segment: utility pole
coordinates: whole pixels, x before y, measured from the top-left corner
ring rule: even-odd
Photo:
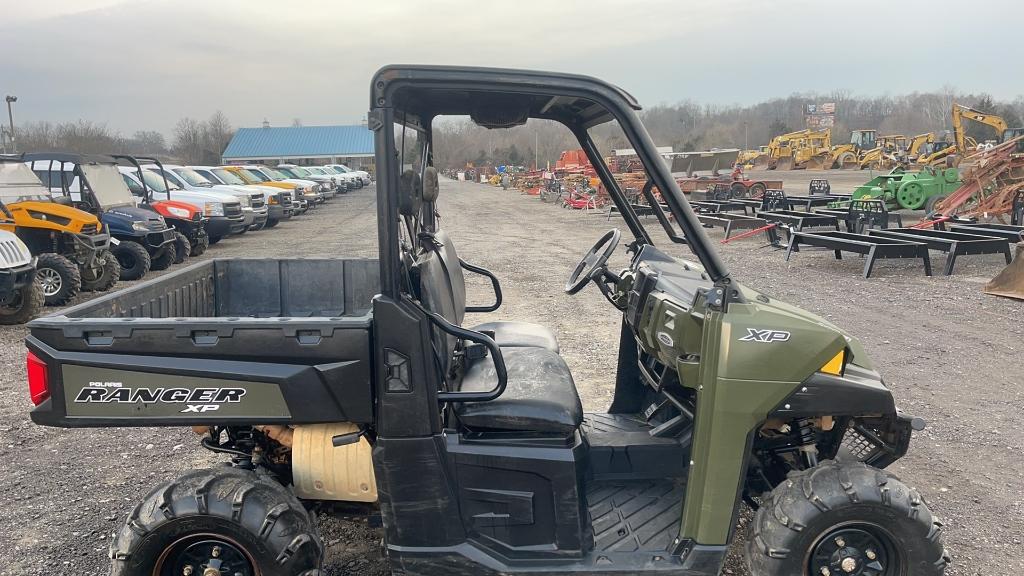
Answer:
[[[744,150],[749,150],[748,135],[748,127],[749,123],[748,121],[744,121]]]
[[[13,120],[12,103],[17,102],[17,96],[7,95],[5,99],[6,100],[9,116],[9,129],[8,133],[11,144],[11,153],[17,153],[16,147],[14,125]]]
[[[538,132],[535,131],[535,161],[534,168],[535,170],[539,169],[539,139]]]

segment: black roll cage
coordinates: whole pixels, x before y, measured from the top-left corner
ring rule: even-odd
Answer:
[[[143,169],[139,161],[151,163],[157,166],[164,183],[168,202],[172,200],[171,195],[171,190],[162,164],[156,157],[126,155],[122,154],[111,154],[111,157],[119,161],[125,161],[135,168],[140,182],[143,187],[144,195],[144,203],[147,205],[152,205],[156,191],[152,190],[146,183],[142,173]]]
[[[34,171],[36,162],[48,162],[47,169],[47,181],[43,186],[52,192],[52,174],[54,170],[54,164],[57,163],[60,176],[61,188],[61,194],[70,200],[71,196],[70,183],[64,169],[65,165],[69,164],[73,166],[71,173],[79,178],[80,194],[83,202],[92,208],[91,213],[99,217],[105,211],[89,180],[81,166],[88,164],[106,164],[116,166],[119,162],[111,156],[88,154],[66,153],[33,153],[23,155],[24,161],[30,162]],[[89,202],[84,202],[87,194],[89,198]]]
[[[650,183],[658,188],[669,211],[682,230],[684,237],[679,237],[668,217],[657,218],[671,241],[687,243],[717,288],[715,297],[708,299],[712,305],[725,305],[729,298],[738,298],[736,291],[728,289],[731,282],[729,272],[714,250],[698,219],[670,172],[657,153],[655,145],[635,113],[640,107],[634,98],[619,88],[592,77],[544,72],[484,68],[408,65],[394,65],[382,68],[375,74],[371,87],[368,127],[375,133],[375,153],[378,160],[378,202],[379,256],[381,264],[381,290],[384,297],[397,299],[400,294],[402,265],[399,248],[399,161],[394,125],[414,129],[423,140],[424,166],[430,163],[431,123],[438,116],[471,116],[478,124],[498,128],[518,126],[530,118],[554,120],[566,126],[576,137],[635,239],[634,246],[654,243],[606,165],[588,131],[592,127],[615,120],[634,147],[650,178]]]

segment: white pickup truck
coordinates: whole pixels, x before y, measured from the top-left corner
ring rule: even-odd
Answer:
[[[268,221],[269,213],[268,205],[269,201],[267,192],[249,187],[218,184],[210,181],[192,169],[184,166],[169,164],[148,164],[143,167],[164,175],[170,184],[185,191],[196,192],[208,192],[212,191],[226,193],[236,196],[241,203],[249,230],[254,231],[263,229]]]
[[[344,173],[353,174],[359,177],[364,186],[370,184],[372,181],[369,173],[365,171],[352,169],[343,164],[328,164],[323,166],[323,168],[329,168],[339,173]]]
[[[150,170],[142,170],[145,186],[139,180],[139,173],[134,167],[118,166],[127,187],[136,198],[144,198],[146,186],[152,191],[157,199],[167,199],[191,205],[202,212],[206,220],[205,227],[211,245],[226,237],[244,233],[252,220],[244,218],[244,211],[241,218],[229,214],[224,206],[240,207],[241,201],[235,195],[217,191],[195,192],[179,189],[168,180],[170,191],[164,188],[164,179],[158,174]]]

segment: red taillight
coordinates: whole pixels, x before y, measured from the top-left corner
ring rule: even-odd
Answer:
[[[50,397],[48,382],[47,365],[30,350],[27,354],[27,370],[31,400],[34,405],[39,405]]]

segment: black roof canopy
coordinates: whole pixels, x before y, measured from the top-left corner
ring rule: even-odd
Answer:
[[[371,107],[390,107],[394,109],[396,120],[414,128],[425,128],[436,115],[466,115],[486,128],[506,128],[521,124],[528,118],[548,119],[588,128],[613,120],[609,105],[613,103],[623,103],[634,110],[641,109],[635,98],[620,88],[593,77],[547,72],[486,68],[411,65],[393,65],[380,69],[375,76],[371,90]]]

